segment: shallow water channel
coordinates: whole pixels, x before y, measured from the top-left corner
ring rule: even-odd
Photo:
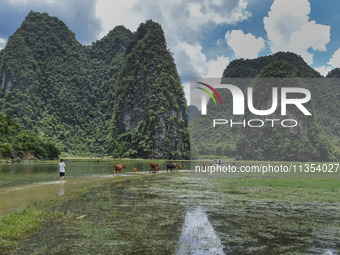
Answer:
[[[27,192],[33,191],[35,186],[46,193],[49,188],[54,195],[63,195],[74,186],[76,188],[84,185],[89,188],[87,192],[63,200],[61,196],[59,202],[46,209],[59,215],[56,219],[47,221],[38,232],[28,237],[13,250],[5,254],[175,254],[179,255],[188,254],[340,254],[340,203],[296,202],[254,199],[250,196],[226,190],[222,191],[213,187],[213,180],[206,178],[194,178],[188,173],[151,174],[113,178],[108,167],[107,169],[67,179],[65,184],[53,183],[58,179],[53,172],[53,178],[41,175],[38,181],[17,185],[4,185],[3,190],[15,189],[21,185],[32,186]],[[63,194],[61,194],[61,185],[63,185]],[[230,185],[230,180],[225,185]]]

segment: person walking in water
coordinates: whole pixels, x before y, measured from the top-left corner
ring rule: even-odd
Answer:
[[[66,166],[64,162],[63,163],[63,159],[60,159],[59,168],[60,166],[60,172],[59,170],[60,174],[60,181],[63,182],[65,175],[66,170]]]

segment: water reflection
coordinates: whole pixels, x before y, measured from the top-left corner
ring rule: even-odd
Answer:
[[[45,199],[50,196],[56,195],[63,196],[65,193],[65,188],[67,193],[72,190],[88,186],[102,181],[108,178],[102,177],[79,177],[75,178],[70,178],[65,182],[55,181],[41,182],[29,184],[19,185],[7,187],[0,187],[0,217],[9,213],[13,212],[19,208],[23,208],[36,202],[41,201]]]
[[[205,212],[200,206],[195,209],[187,212],[181,234],[179,240],[179,248],[176,255],[192,254],[197,255],[218,254],[225,254],[223,251],[223,247],[220,239],[216,233]]]
[[[59,196],[63,196],[64,194],[64,182],[61,182],[59,185],[59,190],[58,194]]]

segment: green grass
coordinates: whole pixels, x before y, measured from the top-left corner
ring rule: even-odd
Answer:
[[[220,179],[210,179],[209,183],[212,184],[212,189],[216,192],[228,194],[236,194],[247,199],[275,200],[295,202],[301,202],[305,201],[312,202],[317,202],[340,203],[340,180],[336,179],[294,179],[272,178],[233,178],[229,179],[224,178]]]
[[[0,251],[8,249],[12,247],[19,241],[24,237],[29,234],[34,232],[43,223],[45,219],[47,214],[42,211],[32,207],[27,207],[29,208],[19,210],[16,212],[0,218]]]

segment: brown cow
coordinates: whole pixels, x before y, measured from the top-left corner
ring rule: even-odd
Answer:
[[[212,166],[212,164],[203,164],[203,167],[207,167]]]
[[[125,165],[123,164],[115,164],[114,166],[114,170],[116,174],[119,172],[121,174],[123,168],[125,168]]]
[[[151,164],[150,162],[150,167],[149,174],[152,170],[152,173],[157,173],[155,172],[159,170],[159,167],[157,163],[152,162]],[[157,170],[155,169],[158,168]]]
[[[131,170],[132,174],[136,173],[138,170],[138,168],[132,168]]]
[[[177,171],[181,169],[181,166],[179,164],[175,164],[174,162],[175,167]]]
[[[175,163],[173,163],[166,165],[166,167],[168,172],[169,167],[172,173],[172,169],[175,168],[177,172],[180,168],[181,170],[181,166],[180,165]]]

